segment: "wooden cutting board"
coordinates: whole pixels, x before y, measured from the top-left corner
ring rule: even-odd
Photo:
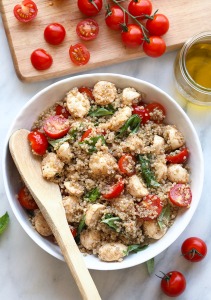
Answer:
[[[30,82],[44,80],[84,71],[99,67],[139,58],[145,56],[141,47],[137,49],[128,49],[121,44],[120,34],[111,30],[105,25],[104,16],[105,12],[104,8],[94,19],[100,24],[100,32],[98,38],[92,41],[84,42],[92,55],[88,64],[84,66],[76,66],[70,61],[68,52],[71,44],[75,44],[80,41],[75,32],[76,24],[82,19],[87,18],[79,12],[77,5],[77,0],[34,0],[38,7],[38,15],[32,22],[24,24],[16,20],[13,14],[13,8],[20,0],[0,0],[0,5],[2,17],[12,56],[16,72],[19,78],[24,81]],[[159,9],[159,12],[166,14],[170,22],[170,30],[164,37],[167,44],[167,51],[174,50],[180,47],[189,37],[200,32],[211,30],[211,0],[152,0],[153,10]],[[57,22],[62,24],[65,28],[67,33],[65,40],[61,45],[55,46],[48,45],[43,38],[43,33],[46,26],[53,22]],[[42,71],[38,71],[33,68],[30,61],[30,55],[36,48],[43,48],[49,52],[53,57],[54,63],[48,70]],[[125,6],[130,1],[125,1]]]

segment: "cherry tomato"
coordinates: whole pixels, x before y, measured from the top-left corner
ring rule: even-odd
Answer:
[[[36,5],[33,1],[29,0],[25,0],[20,3],[22,4],[19,4],[15,5],[14,10],[13,8],[14,15],[20,22],[24,22],[24,23],[28,22],[32,20],[36,17],[38,10]]]
[[[134,105],[132,106],[133,108],[132,114],[136,114],[140,116],[141,120],[142,125],[143,124],[145,124],[150,120],[150,116],[148,110],[142,106]]]
[[[94,20],[90,19],[86,19],[79,22],[76,27],[76,32],[78,36],[82,39],[86,41],[95,39],[97,36],[99,32],[99,27],[98,23]]]
[[[70,58],[74,64],[79,65],[83,65],[87,64],[90,58],[90,54],[88,50],[83,44],[79,43],[78,44],[72,45],[70,47],[69,52]]]
[[[207,252],[207,247],[204,241],[197,237],[190,237],[183,242],[181,249],[182,255],[188,260],[192,262],[198,262],[202,260],[206,256]]]
[[[129,2],[128,9],[129,13],[136,17],[139,17],[138,20],[140,19],[144,19],[145,17],[145,15],[151,15],[152,11],[152,6],[151,1],[147,0],[133,0]]]
[[[45,135],[42,133],[36,130],[31,132],[28,135],[28,139],[29,141],[33,152],[41,156],[45,154],[48,147],[48,141]]]
[[[67,109],[63,106],[59,105],[57,105],[55,109],[56,113],[56,115],[62,115],[67,119],[70,115],[70,114]]]
[[[92,129],[91,128],[87,130],[83,133],[83,134],[80,141],[81,142],[88,137],[89,137],[90,133],[91,135]]]
[[[49,44],[56,45],[60,44],[62,43],[64,39],[66,34],[66,30],[65,29],[61,24],[57,23],[51,23],[45,28],[44,33],[44,37],[47,43],[48,42]]]
[[[191,189],[187,186],[184,184],[183,184],[177,183],[179,184],[175,184],[170,190],[169,195],[169,199],[172,204],[179,207],[189,207],[192,200],[192,196]]]
[[[108,200],[118,197],[122,192],[124,189],[124,184],[123,180],[119,180],[119,182],[118,182],[110,188],[110,192],[107,193],[102,195],[103,197],[104,198]]]
[[[94,100],[94,97],[92,93],[92,89],[87,87],[81,86],[83,87],[81,87],[77,90],[81,93],[84,93],[90,98]]]
[[[74,238],[77,236],[77,229],[75,227],[71,226],[69,226],[70,228],[70,230]]]
[[[165,109],[161,104],[156,102],[152,102],[152,103],[147,104],[145,108],[148,112],[150,117],[150,121],[151,120],[155,122],[158,123],[162,122],[166,115],[166,113]]]
[[[127,175],[127,176],[131,176],[135,174],[135,165],[132,166],[132,169],[128,169],[128,168],[131,163],[131,161],[134,161],[134,157],[132,155],[128,154],[125,154],[121,156],[118,162],[118,166],[121,173]]]
[[[143,45],[143,49],[146,54],[147,55],[151,57],[158,57],[164,54],[166,49],[166,44],[164,40],[161,37],[157,36],[152,36],[150,37],[149,38],[149,42],[145,41],[144,41]]]
[[[28,189],[25,186],[23,187],[19,190],[18,195],[17,197],[19,202],[20,202],[21,206],[28,210],[34,210],[38,208],[38,207],[35,201],[31,195]]]
[[[70,128],[70,124],[68,119],[65,118],[61,115],[54,115],[56,116],[51,116],[45,120],[43,127],[44,130],[47,136],[53,139],[56,139],[61,138],[67,134]]]
[[[81,12],[87,16],[94,16],[98,14],[101,11],[102,7],[102,0],[78,0],[78,7]]]
[[[127,26],[128,20],[128,14],[124,14],[123,10],[118,6],[117,5],[113,5],[111,8],[110,6],[108,10],[107,8],[107,11],[105,15],[105,20],[106,24],[110,29],[115,30],[117,31],[122,29],[121,23],[122,24],[126,24]]]
[[[48,53],[43,49],[39,49],[41,48],[34,50],[31,55],[31,62],[34,68],[38,70],[45,70],[51,67],[53,60],[50,54]]]
[[[121,36],[123,44],[128,47],[133,48],[140,46],[143,42],[143,33],[141,29],[138,25],[134,24],[128,24],[123,30],[121,33]]]
[[[162,277],[161,284],[161,288],[162,290],[167,296],[172,297],[176,297],[183,293],[186,287],[186,280],[183,274],[177,271],[173,271],[169,272]]]
[[[167,155],[166,158],[167,162],[168,162],[176,164],[176,163],[179,164],[185,163],[189,156],[189,152],[187,148],[184,148],[182,149],[178,152],[171,154]]]
[[[153,17],[153,19],[148,19],[146,23],[146,27],[149,33],[149,35],[154,36],[161,36],[165,34],[168,31],[169,27],[169,21],[167,17],[165,15],[161,14],[155,14]]]
[[[144,220],[152,220],[157,218],[160,214],[162,210],[162,208],[161,201],[159,197],[153,194],[148,194],[150,195],[145,196],[141,202],[139,202],[139,206],[138,210],[140,214],[139,217],[140,218]]]

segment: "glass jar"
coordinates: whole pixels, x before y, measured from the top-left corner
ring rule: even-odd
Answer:
[[[174,66],[174,73],[176,81],[176,87],[178,91],[183,97],[189,101],[199,105],[211,105],[211,32],[204,32],[194,36],[187,41],[183,46],[176,58]]]

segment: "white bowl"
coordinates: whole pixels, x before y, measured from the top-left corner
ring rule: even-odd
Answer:
[[[128,268],[142,263],[159,254],[174,242],[184,230],[190,221],[196,209],[200,199],[202,189],[204,173],[203,160],[202,152],[199,140],[195,130],[191,122],[188,117],[179,105],[167,94],[157,87],[149,83],[131,77],[115,74],[92,74],[73,77],[63,80],[57,82],[44,89],[38,93],[25,105],[16,118],[8,133],[6,143],[4,147],[3,162],[3,175],[6,193],[13,211],[23,228],[32,239],[43,249],[58,259],[63,260],[59,247],[53,244],[38,234],[33,228],[24,210],[16,199],[16,195],[20,187],[20,177],[15,167],[8,148],[8,140],[12,133],[18,129],[23,128],[30,129],[33,122],[41,112],[50,106],[58,100],[62,99],[67,91],[76,86],[93,86],[98,80],[105,80],[113,82],[117,86],[121,88],[130,86],[147,94],[146,102],[153,101],[160,102],[166,109],[167,113],[166,122],[170,124],[175,124],[185,137],[187,145],[190,150],[190,154],[189,164],[191,168],[191,186],[193,197],[191,207],[184,212],[178,215],[172,227],[167,232],[164,237],[150,245],[147,249],[136,254],[132,254],[127,257],[121,262],[103,262],[93,255],[88,255],[84,257],[85,263],[89,269],[104,270],[110,270]]]

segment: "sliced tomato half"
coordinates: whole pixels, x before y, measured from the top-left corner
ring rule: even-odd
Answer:
[[[53,139],[56,139],[61,138],[67,134],[70,128],[70,124],[68,119],[65,118],[61,115],[54,115],[56,116],[51,116],[45,120],[43,128],[47,136]]]
[[[156,195],[152,194],[148,194],[150,195],[145,196],[141,202],[139,202],[140,211],[138,208],[139,214],[140,212],[139,218],[141,218],[143,220],[152,220],[157,218],[160,214],[162,210],[162,206],[160,198]]]
[[[192,193],[190,187],[184,184],[175,184],[170,190],[169,195],[169,199],[170,203],[176,206],[181,207],[189,207],[191,203],[192,199]]]
[[[127,175],[127,176],[131,176],[135,174],[135,164],[129,169],[130,164],[131,166],[131,160],[135,161],[134,160],[134,157],[130,154],[125,154],[121,156],[118,162],[118,166],[121,173]]]
[[[180,164],[185,163],[189,156],[189,152],[187,148],[185,148],[181,149],[178,153],[178,150],[176,153],[167,155],[166,158],[167,162],[169,162],[175,164]]]
[[[123,180],[119,180],[116,184],[111,187],[109,192],[105,194],[102,195],[103,198],[107,200],[114,199],[112,198],[117,198],[122,192],[124,189],[124,182]]]
[[[18,193],[18,198],[17,196],[19,203],[20,201],[21,206],[28,210],[34,210],[38,208],[38,207],[35,201],[31,195],[28,189],[25,186],[21,188]]]
[[[70,46],[69,53],[71,61],[75,64],[81,66],[79,65],[83,65],[87,64],[90,58],[90,53],[86,47],[82,44],[80,43],[76,43],[78,44],[72,45]]]
[[[42,133],[36,130],[31,132],[28,135],[28,139],[33,152],[38,155],[42,155],[41,156],[45,154],[48,147],[48,141],[45,135]]]
[[[20,22],[24,22],[24,23],[32,21],[37,15],[38,9],[36,5],[33,1],[29,0],[25,0],[20,3],[22,4],[19,4],[15,5],[14,10],[13,8],[14,15]]]

